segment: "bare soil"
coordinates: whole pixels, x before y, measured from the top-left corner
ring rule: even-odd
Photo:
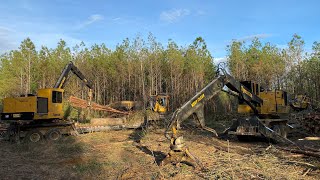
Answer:
[[[65,137],[60,141],[55,143],[45,142],[36,145],[28,144],[16,144],[5,141],[0,141],[0,175],[1,179],[320,179],[320,164],[319,159],[279,150],[276,145],[265,142],[239,142],[232,138],[228,140],[221,138],[217,139],[206,133],[194,130],[183,132],[186,143],[192,153],[205,165],[204,169],[194,169],[193,167],[183,164],[176,166],[169,164],[163,167],[158,166],[159,162],[164,158],[169,150],[169,142],[163,135],[163,129],[147,132],[140,130],[125,130],[86,134],[78,136],[71,136]]]

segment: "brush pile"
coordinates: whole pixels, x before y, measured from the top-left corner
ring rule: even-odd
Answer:
[[[316,134],[320,132],[320,113],[310,113],[308,114],[303,118],[301,123],[308,131]]]

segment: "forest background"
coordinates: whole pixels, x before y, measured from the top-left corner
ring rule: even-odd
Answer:
[[[138,36],[133,39],[125,39],[112,50],[103,44],[96,44],[88,48],[83,42],[73,47],[68,47],[66,42],[61,39],[55,48],[50,48],[43,46],[38,49],[29,37],[23,40],[18,49],[0,55],[0,100],[5,97],[18,96],[25,94],[35,94],[39,88],[49,88],[53,87],[65,65],[71,60],[92,83],[94,88],[94,102],[105,105],[122,100],[147,101],[150,94],[166,93],[170,95],[170,109],[174,110],[179,107],[201,89],[215,77],[217,65],[214,60],[214,55],[210,53],[204,39],[200,37],[196,38],[192,44],[185,46],[180,46],[172,40],[168,40],[167,44],[163,45],[150,33],[147,39]],[[297,94],[306,94],[315,100],[320,100],[320,43],[315,40],[311,50],[306,51],[303,39],[295,33],[285,47],[278,47],[270,42],[262,43],[258,37],[249,42],[241,41],[232,41],[226,48],[228,53],[226,61],[228,72],[238,80],[251,80],[261,84],[266,89],[280,89],[288,91],[293,96]],[[237,99],[230,97],[226,94],[220,93],[219,97],[212,100],[206,108],[207,112],[232,112]],[[71,74],[65,89],[65,97],[74,96],[86,99],[88,90],[79,79]]]

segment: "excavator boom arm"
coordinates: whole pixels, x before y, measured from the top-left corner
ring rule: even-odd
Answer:
[[[189,151],[184,142],[183,137],[178,135],[177,131],[180,127],[180,123],[189,117],[190,115],[195,114],[200,124],[202,129],[212,132],[217,136],[216,131],[210,128],[205,126],[204,113],[204,103],[211,99],[215,96],[221,91],[225,91],[224,86],[228,87],[232,95],[236,96],[250,106],[253,111],[255,115],[253,119],[255,126],[258,126],[259,132],[267,137],[270,137],[274,139],[278,139],[279,135],[269,128],[264,125],[257,117],[258,113],[259,113],[257,107],[263,103],[263,100],[256,95],[254,90],[252,91],[248,89],[245,85],[241,83],[230,75],[222,68],[222,74],[217,73],[218,77],[211,82],[199,92],[182,106],[173,113],[170,124],[165,132],[165,136],[170,139],[170,151],[164,160],[162,160],[161,165],[165,165],[170,162],[173,163],[179,163],[183,161],[189,161],[187,162],[194,166],[197,164],[202,166],[200,161],[195,158]],[[288,142],[292,142],[284,138],[279,138],[282,140],[286,140]],[[257,93],[260,89],[256,89]]]
[[[170,130],[175,129],[174,132],[178,129],[180,123],[189,117],[193,114],[195,114],[202,128],[206,130],[210,131],[216,134],[214,130],[205,126],[204,113],[204,103],[216,96],[220,91],[224,91],[222,87],[227,86],[231,90],[237,93],[238,97],[244,100],[252,109],[257,115],[258,111],[256,108],[256,104],[261,104],[264,102],[260,98],[243,85],[237,80],[230,75],[224,70],[222,70],[223,75],[220,75],[212,81],[181,107],[175,111],[171,119],[171,123],[166,131],[166,137]]]
[[[60,76],[58,80],[54,86],[54,88],[61,88],[61,90],[64,86],[68,77],[70,71],[72,71],[78,78],[82,80],[89,89],[92,89],[92,85],[91,84],[85,77],[77,67],[70,61],[65,67]]]
[[[223,81],[224,77],[220,77],[215,79],[211,82],[204,88],[188,101],[185,104],[175,111],[171,119],[171,122],[166,131],[166,136],[168,137],[167,135],[169,131],[173,130],[173,136],[175,136],[176,132],[176,130],[179,126],[179,124],[193,114],[196,114],[199,122],[202,128],[212,131],[216,134],[216,132],[212,129],[210,129],[205,126],[203,109],[204,107],[204,103],[209,100],[220,92],[224,84]]]

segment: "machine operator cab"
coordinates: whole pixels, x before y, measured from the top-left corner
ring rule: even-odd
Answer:
[[[290,110],[289,103],[288,93],[286,91],[280,90],[266,90],[263,88],[258,84],[251,81],[242,81],[241,84],[245,86],[247,88],[253,93],[263,100],[263,104],[257,104],[256,107],[258,111],[260,119],[261,118],[278,118],[287,115]],[[243,101],[239,100],[238,111],[238,113],[243,114],[252,114],[253,112],[251,108]]]
[[[161,114],[166,114],[168,112],[169,102],[169,96],[166,94],[159,94],[157,95],[152,95],[150,96],[150,100],[149,105],[150,103],[150,108],[155,112],[157,112]]]
[[[299,94],[295,96],[291,103],[292,104],[290,104],[293,109],[293,110],[298,111],[304,110],[309,108],[311,104],[311,101],[310,96],[309,98],[306,94],[302,95],[304,94]]]

